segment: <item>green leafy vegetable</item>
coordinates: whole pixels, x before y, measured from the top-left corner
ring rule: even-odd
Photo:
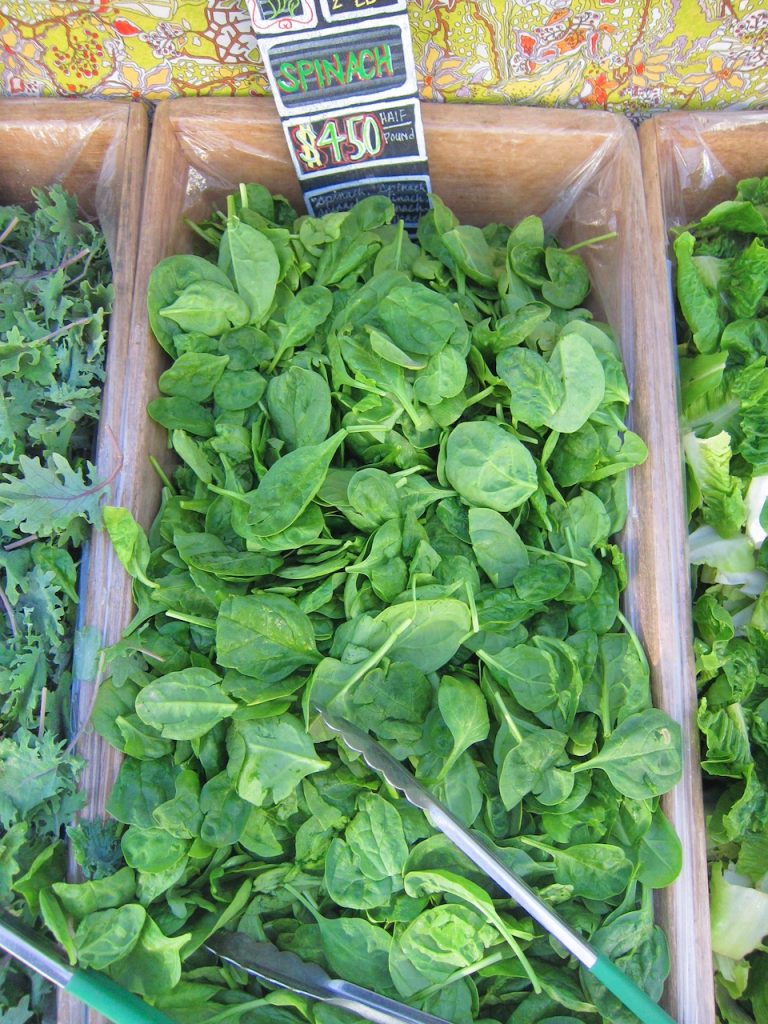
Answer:
[[[768,929],[768,625],[765,501],[768,496],[765,393],[768,386],[768,259],[764,245],[768,178],[740,182],[735,197],[719,204],[676,238],[678,317],[684,448],[690,523],[689,547],[694,593],[694,645],[700,701],[698,722],[701,734],[711,880],[711,911],[717,1003],[722,1024],[758,1024],[768,1009],[768,957],[764,942]]]
[[[160,681],[150,684],[141,690],[136,699],[136,712],[143,722],[155,729],[165,738],[178,740],[198,738],[211,730],[217,723],[230,716],[237,705],[226,697],[221,688],[219,677],[208,669],[190,669],[168,674]]]
[[[76,199],[56,185],[48,191],[33,190],[29,208],[0,206],[0,907],[32,929],[40,927],[40,913],[74,956],[64,912],[47,888],[64,873],[64,830],[83,802],[76,790],[81,764],[68,743],[70,685],[75,655],[79,549],[94,524],[101,524],[101,505],[109,489],[91,464],[104,375],[107,318],[112,305],[111,273],[105,240],[98,228],[79,217]],[[0,966],[0,1016],[18,1024],[47,1014],[50,988],[12,964]],[[85,672],[93,639],[86,630],[78,636],[77,655]]]
[[[126,755],[109,801],[125,864],[114,871],[116,902],[102,888],[49,890],[80,949],[123,984],[189,1020],[267,1015],[266,999],[253,999],[202,947],[219,928],[238,929],[459,1024],[475,1020],[536,1020],[563,1008],[588,1020],[613,1020],[614,1006],[598,1012],[588,985],[539,929],[324,729],[314,706],[325,703],[371,731],[468,825],[589,935],[615,919],[635,924],[605,935],[623,955],[642,949],[641,984],[659,991],[668,968],[663,936],[653,929],[649,884],[672,881],[680,852],[657,804],[679,775],[679,739],[672,721],[650,707],[647,666],[617,607],[627,571],[609,536],[622,527],[624,472],[644,457],[644,446],[624,426],[629,393],[611,331],[578,308],[589,288],[581,257],[559,250],[536,217],[515,227],[464,228],[437,198],[411,243],[384,197],[366,199],[346,215],[300,219],[258,186],[243,186],[199,231],[215,247],[219,270],[188,256],[156,267],[148,296],[152,323],[173,361],[149,414],[168,426],[180,463],[147,538],[125,511],[105,514],[115,546],[133,578],[139,612],[130,633],[110,653],[111,678],[100,690],[93,724]],[[322,1024],[328,1012],[281,996],[279,1024],[295,1024],[308,1014]],[[191,295],[224,291],[221,306],[201,309],[188,301]],[[127,917],[111,942],[105,924]]]
[[[462,422],[451,431],[446,446],[445,472],[448,481],[468,504],[490,508],[500,512],[508,512],[525,502],[537,489],[536,467],[531,455],[525,446],[496,422]]]

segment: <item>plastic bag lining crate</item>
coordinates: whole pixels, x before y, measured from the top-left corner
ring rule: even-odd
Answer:
[[[631,577],[624,608],[640,633],[651,663],[656,704],[670,708],[681,685],[679,635],[674,626],[674,595],[667,585],[671,555],[681,537],[666,538],[665,504],[657,498],[668,462],[659,457],[658,404],[668,402],[674,417],[674,399],[670,392],[655,399],[655,351],[648,341],[652,297],[646,289],[649,261],[648,235],[636,134],[626,120],[599,112],[424,106],[423,111],[433,188],[462,221],[481,225],[494,221],[513,223],[529,214],[539,214],[565,246],[616,230],[617,238],[582,250],[594,283],[588,305],[617,330],[634,397],[633,427],[648,441],[652,457],[632,476],[629,519],[622,542]],[[158,508],[160,482],[149,461],[150,454],[162,463],[169,459],[164,432],[144,414],[145,404],[157,395],[157,378],[168,362],[150,332],[146,309],[147,282],[154,264],[170,254],[197,251],[196,237],[183,218],[201,219],[241,182],[259,182],[302,208],[300,191],[271,100],[181,99],[159,105],[154,124],[148,165],[131,334],[131,356],[124,384],[132,419],[117,498],[147,528]],[[698,950],[704,940],[693,932],[700,922],[689,906],[691,883],[660,894],[658,916],[670,939],[673,967],[668,989],[671,1010],[688,1024],[709,1019],[697,1011],[701,981],[677,944]],[[109,634],[115,636],[129,620],[130,582],[112,559]],[[92,763],[94,792],[100,797],[108,791],[119,768],[120,754],[104,746]],[[674,801],[667,807],[684,842],[697,833],[690,800]],[[686,874],[693,868],[686,848]]]
[[[657,350],[657,359],[664,367],[664,385],[675,398],[675,420],[665,422],[669,450],[674,444],[677,453],[669,464],[669,480],[684,479],[677,418],[677,363],[675,351],[674,301],[670,273],[670,228],[698,219],[715,204],[733,197],[738,180],[768,174],[768,113],[693,113],[664,114],[642,125],[639,132],[647,201],[654,274],[649,286],[656,291],[657,326],[652,336]],[[684,490],[669,511],[676,531],[682,529],[681,588],[679,592],[679,624],[685,639],[682,697],[681,712],[694,720],[697,704],[691,621],[692,597],[688,577]],[[709,940],[709,891],[703,890],[698,905],[702,942],[696,951],[706,968],[700,983],[712,1008],[708,1020],[714,1020],[713,978]],[[697,734],[689,747],[692,757],[699,747]],[[690,771],[699,771],[695,759]],[[704,824],[701,820],[702,845]]]

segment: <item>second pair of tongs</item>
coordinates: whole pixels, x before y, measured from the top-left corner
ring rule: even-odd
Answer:
[[[317,706],[317,711],[328,728],[338,734],[348,748],[361,754],[368,765],[382,776],[391,787],[403,793],[409,802],[426,813],[433,825],[563,946],[586,969],[645,1024],[675,1024],[672,1018],[615,965],[580,936],[523,881],[509,871],[496,854],[473,835],[399,762],[368,734],[340,716]],[[239,933],[226,933],[208,941],[208,948],[224,959],[271,983],[341,1007],[380,1024],[448,1024],[438,1018],[344,981],[332,979],[316,965],[306,964],[293,954],[284,953],[267,943],[258,943]]]
[[[532,918],[550,934],[586,969],[645,1024],[675,1024],[672,1018],[625,974],[592,946],[543,901],[526,883],[511,872],[493,851],[467,830],[408,770],[369,735],[339,715],[317,706],[316,710],[328,728],[339,735],[347,747],[361,754],[368,765],[383,777],[389,785],[403,794],[410,803],[424,811],[434,826],[520,906]]]

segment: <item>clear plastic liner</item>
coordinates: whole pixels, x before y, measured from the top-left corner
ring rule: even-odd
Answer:
[[[677,422],[672,367],[659,362],[659,336],[668,337],[668,323],[660,323],[636,132],[625,119],[601,112],[424,105],[423,114],[433,188],[464,223],[515,222],[529,214],[539,214],[566,247],[614,231],[617,237],[581,249],[594,283],[589,304],[598,319],[608,320],[619,339],[633,396],[632,423],[651,449],[648,462],[632,473],[629,518],[622,541],[630,576],[624,609],[644,643],[651,668],[655,701],[682,722],[687,744],[695,743],[686,701],[677,698],[691,683],[685,659],[685,609],[680,603],[684,537],[681,518],[672,529],[667,520],[680,501],[679,451],[664,434],[664,425]],[[303,209],[301,195],[274,106],[269,99],[179,99],[159,104],[148,160],[140,244],[119,439],[124,462],[113,487],[115,503],[125,505],[146,528],[159,505],[160,481],[148,457],[166,466],[169,458],[165,434],[145,413],[146,403],[157,395],[157,380],[167,360],[150,333],[146,309],[147,283],[154,265],[169,254],[197,251],[199,239],[184,221],[206,218],[240,182],[259,182]],[[684,844],[686,883],[659,894],[657,915],[670,940],[672,967],[665,998],[674,1016],[686,1024],[711,1024],[704,971],[693,962],[707,958],[708,924],[689,903],[697,891],[706,899],[706,867],[697,845],[703,836],[700,788],[695,790],[697,751],[686,751],[687,775],[680,799],[667,800],[667,810]],[[98,614],[105,639],[117,639],[131,616],[130,582],[111,553],[100,548]],[[119,753],[93,740],[89,782],[94,810],[102,808],[119,766]]]
[[[664,228],[687,223],[701,216],[715,204],[733,196],[737,182],[744,178],[765,175],[768,171],[768,112],[731,113],[713,112],[695,112],[663,115],[654,119],[639,131],[643,150],[655,149],[658,172],[658,198]]]
[[[13,202],[29,206],[31,187],[44,187],[57,183],[77,196],[81,211],[87,217],[96,219],[105,235],[114,266],[118,254],[118,247],[126,216],[126,160],[129,135],[140,131],[142,147],[146,146],[146,111],[142,106],[89,100],[15,100],[0,100],[0,201],[4,204]],[[116,272],[130,274],[131,267],[118,267]]]
[[[686,840],[692,859],[675,886],[672,898],[686,910],[674,922],[679,934],[669,936],[680,952],[682,974],[693,983],[698,975],[697,997],[689,1006],[679,993],[679,1020],[695,1024],[710,1024],[715,1019],[704,827],[696,718],[697,698],[694,666],[683,463],[678,425],[679,389],[670,254],[670,227],[695,221],[715,204],[733,196],[739,179],[768,174],[768,113],[750,113],[673,113],[654,118],[639,130],[648,213],[652,261],[648,287],[654,298],[653,327],[649,334],[659,375],[657,400],[663,417],[658,424],[664,435],[663,462],[658,479],[660,487],[665,483],[669,534],[667,540],[675,598],[670,605],[670,627],[679,633],[679,688],[663,691],[664,708],[683,723],[688,736],[686,747],[690,761],[686,763],[683,784],[666,798],[668,814],[681,820],[673,805],[688,801],[692,811],[689,822],[694,831]]]

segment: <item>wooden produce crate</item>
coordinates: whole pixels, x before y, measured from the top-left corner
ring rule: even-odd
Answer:
[[[686,745],[694,745],[693,695],[678,696],[691,680],[683,674],[685,644],[678,625],[683,523],[677,522],[671,535],[667,515],[680,504],[679,455],[664,435],[664,426],[675,422],[672,366],[657,365],[659,353],[651,340],[656,324],[649,278],[650,250],[636,133],[626,120],[606,113],[467,107],[423,106],[433,188],[464,223],[514,222],[528,214],[539,214],[565,246],[616,230],[617,238],[581,250],[592,276],[591,308],[617,330],[634,398],[632,426],[649,442],[650,460],[632,475],[629,522],[622,541],[631,577],[624,609],[640,633],[650,660],[656,704],[673,712],[682,725]],[[148,163],[126,386],[132,420],[118,498],[146,528],[158,508],[160,482],[149,462],[150,454],[162,462],[167,456],[164,432],[143,412],[147,402],[157,395],[157,378],[168,363],[150,331],[145,299],[151,269],[165,256],[196,250],[196,236],[184,221],[201,219],[241,182],[259,182],[301,207],[301,195],[276,113],[270,99],[180,99],[158,105]],[[685,846],[685,866],[679,883],[659,895],[658,916],[671,941],[672,971],[666,994],[667,1006],[682,1024],[711,1024],[711,1006],[703,979],[708,976],[706,915],[698,912],[707,895],[697,757],[695,748],[687,750],[687,781],[667,801],[667,808]],[[118,610],[128,623],[130,582],[113,559],[108,597],[114,627]],[[92,761],[94,792],[108,792],[119,768],[119,753],[105,748]],[[658,387],[666,373],[670,386]]]
[[[148,134],[147,108],[140,104],[85,100],[8,100],[0,100],[0,202],[29,205],[31,187],[43,187],[58,183],[77,197],[82,213],[97,220],[106,236],[112,267],[114,303],[109,325],[105,384],[95,450],[97,479],[114,477],[112,499],[119,502],[124,438],[123,375],[128,359],[129,334]],[[105,532],[94,531],[84,563],[88,566],[79,591],[85,594],[80,624],[99,628],[105,643],[113,641],[123,627],[123,615],[109,602],[101,599],[109,587],[110,545]],[[88,718],[95,680],[74,680],[73,702],[81,721]],[[86,732],[81,737],[77,749],[92,764],[101,751],[93,745],[93,737]],[[108,591],[116,595],[121,588],[112,588]]]
[[[682,530],[684,553],[678,585],[677,625],[685,641],[681,677],[684,684],[671,707],[671,714],[694,717],[697,702],[693,659],[690,591],[687,563],[684,492],[676,495],[678,479],[682,479],[683,465],[677,418],[677,370],[674,301],[668,262],[671,254],[669,228],[696,220],[717,203],[732,197],[739,179],[768,174],[768,114],[759,112],[739,113],[666,113],[643,124],[639,131],[652,260],[649,289],[654,295],[656,325],[649,337],[664,375],[659,382],[675,402],[664,401],[664,413],[675,417],[664,420],[663,428],[667,437],[668,473],[675,486],[667,491],[667,500],[676,499],[667,512],[677,538]],[[700,960],[702,998],[713,1004],[713,976],[708,938],[708,890],[701,890],[696,903],[700,944],[687,955]],[[691,788],[690,797],[697,800],[701,784],[690,772],[685,783]],[[689,749],[693,756],[698,746],[696,737],[692,735]],[[677,799],[690,798],[682,787],[678,787]]]
[[[0,99],[0,203],[30,205],[30,189],[58,183],[77,197],[82,214],[97,220],[106,237],[111,260],[115,302],[109,323],[105,383],[94,456],[98,480],[114,477],[113,498],[119,500],[124,416],[122,380],[128,357],[129,333],[148,134],[147,108],[139,104],[86,100]],[[84,555],[79,588],[84,597],[79,624],[98,627],[106,643],[119,634],[124,618],[115,608],[115,628],[109,629],[113,620],[111,604],[97,597],[107,592],[109,581],[104,574],[110,548],[106,534],[96,530]],[[73,680],[73,702],[82,721],[88,716],[95,680]],[[83,734],[78,745],[79,752],[92,763],[100,754],[90,736]],[[117,594],[121,588],[113,588],[108,592]]]
[[[114,477],[113,500],[120,500],[120,466],[124,442],[123,374],[128,358],[129,332],[148,133],[148,115],[144,105],[90,100],[0,100],[0,203],[30,205],[30,189],[59,183],[77,197],[81,212],[97,220],[105,234],[111,259],[114,301],[109,323],[104,388],[94,454],[98,480]],[[110,586],[111,552],[106,534],[96,530],[82,554],[79,583],[81,598],[79,625],[98,628],[105,643],[115,640],[123,626],[125,611],[111,603],[126,588]],[[73,729],[77,732],[90,714],[97,680],[72,677]],[[96,737],[85,730],[80,736],[76,747],[88,764],[83,784],[98,805],[98,788],[92,788],[101,747],[94,742]],[[80,1021],[87,1010],[78,1002],[63,994],[59,1003],[59,1018]]]

